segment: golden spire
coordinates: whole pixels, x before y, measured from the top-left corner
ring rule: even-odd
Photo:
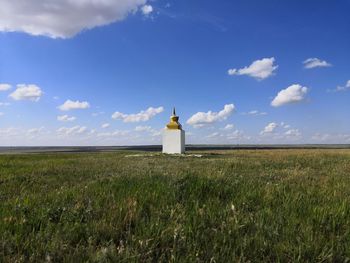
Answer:
[[[182,125],[178,122],[179,118],[180,117],[176,116],[175,106],[173,109],[173,113],[171,117],[170,118],[170,122],[166,125],[167,129],[176,130],[182,130]]]

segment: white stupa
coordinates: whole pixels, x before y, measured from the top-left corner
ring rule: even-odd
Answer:
[[[180,117],[176,116],[175,108],[174,107],[172,116],[170,117],[170,121],[166,126],[166,127],[163,132],[163,153],[172,154],[181,154],[185,153],[185,132],[182,128],[181,124],[178,122],[179,118]]]

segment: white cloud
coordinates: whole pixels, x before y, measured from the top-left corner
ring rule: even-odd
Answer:
[[[265,125],[265,128],[259,133],[262,135],[266,134],[270,134],[274,132],[278,126],[278,124],[274,122],[269,123],[266,127]]]
[[[57,116],[57,120],[59,121],[70,122],[76,120],[76,117],[72,116],[64,115],[59,115],[61,116]]]
[[[266,79],[274,74],[274,71],[279,67],[276,65],[274,65],[275,60],[274,56],[270,58],[262,58],[264,59],[254,61],[250,66],[239,69],[229,69],[228,72],[229,75],[247,75],[257,79],[260,80]]]
[[[312,140],[321,141],[323,142],[328,140],[331,136],[331,135],[326,133],[326,134],[319,133],[315,133],[311,138]]]
[[[291,129],[291,126],[283,122],[280,123],[272,122],[268,124],[267,124],[264,129],[260,132],[261,137],[257,138],[260,142],[269,143],[273,142],[274,143],[285,143],[298,141],[302,138],[302,134],[299,129]],[[267,139],[269,141],[265,141]]]
[[[45,138],[51,133],[43,127],[27,129],[17,128],[13,127],[10,127],[6,128],[0,129],[0,142],[2,145],[13,146],[17,146],[36,145],[40,144],[39,140],[40,141]]]
[[[280,126],[286,129],[289,129],[291,126],[290,125],[283,122],[282,123],[281,121]]]
[[[12,88],[13,87],[9,84],[0,84],[0,91],[6,91]]]
[[[43,127],[38,128],[26,129],[11,127],[8,128],[0,129],[0,141],[2,145],[15,146],[37,145],[41,143],[37,143],[47,136],[50,132]]]
[[[0,112],[0,116],[3,116],[5,114],[2,112]]]
[[[15,100],[28,100],[38,102],[43,93],[41,89],[36,85],[32,84],[27,85],[25,84],[19,84],[14,92],[13,92],[8,96]]]
[[[218,143],[222,144],[232,143],[232,140],[238,141],[242,141],[243,140],[247,142],[248,141],[251,139],[250,136],[245,135],[243,131],[237,130],[233,130],[235,131],[225,132],[214,132],[206,136],[207,139],[210,140],[210,143]]]
[[[158,114],[164,111],[164,108],[162,107],[155,108],[151,107],[150,106],[147,110],[143,110],[138,113],[134,114],[126,114],[119,112],[117,112],[113,113],[112,118],[115,119],[123,120],[123,122],[144,122],[149,120]]]
[[[135,131],[141,132],[146,131],[150,131],[152,129],[151,126],[137,126],[136,128],[135,126]]]
[[[312,135],[311,139],[320,143],[330,143],[339,144],[350,143],[350,134],[338,134],[320,133],[314,133],[316,134]]]
[[[288,104],[300,102],[304,100],[306,95],[308,91],[308,87],[302,87],[302,86],[298,84],[294,84],[285,89],[280,91],[271,103],[271,106],[277,107]]]
[[[252,111],[241,113],[244,115],[259,116],[267,115],[267,113],[265,112],[260,112],[257,110],[252,110]]]
[[[234,128],[234,124],[228,124],[222,129],[225,130],[232,130]]]
[[[290,129],[291,127],[290,125],[285,123],[286,122],[275,123],[277,122],[272,122],[268,124],[267,124],[264,129],[260,132],[260,135],[275,134],[273,135],[280,136],[280,137],[285,135],[290,137],[295,136],[300,133],[298,129]]]
[[[111,126],[110,125],[109,123],[105,123],[101,125],[101,128],[105,129]]]
[[[0,136],[1,134],[0,138],[2,139],[3,138],[9,137],[21,135],[20,134],[21,131],[17,128],[11,127],[7,127],[9,128],[0,128]]]
[[[153,12],[153,7],[150,5],[145,5],[143,6],[142,6],[141,10],[143,14],[147,16],[148,15]]]
[[[161,135],[161,131],[163,130],[158,130],[154,129],[150,126],[138,126],[133,129],[137,132],[145,132],[149,133],[152,137],[159,137]]]
[[[333,66],[329,63],[325,61],[323,61],[317,58],[308,58],[303,62],[304,66],[304,68],[309,69],[310,69],[318,67],[329,67]]]
[[[98,132],[97,137],[114,137],[125,136],[129,134],[130,133],[129,131],[117,130],[113,132],[107,132],[99,133]]]
[[[66,111],[78,109],[86,109],[90,107],[90,104],[86,101],[81,102],[79,101],[66,100],[66,102],[58,107],[61,111]]]
[[[57,130],[57,133],[63,135],[72,135],[81,134],[87,131],[87,127],[83,126],[77,126],[79,125],[73,127],[67,128],[69,127],[62,127]]]
[[[100,115],[102,115],[106,112],[101,111],[99,112],[95,112],[91,114],[92,117],[96,117]]]
[[[228,104],[224,106],[224,109],[219,112],[215,112],[209,111],[205,113],[206,112],[198,112],[191,117],[187,120],[187,124],[199,127],[203,125],[214,123],[214,122],[226,120],[229,116],[231,116],[235,109],[235,108],[234,104]]]
[[[213,132],[215,133],[212,133],[206,136],[208,138],[212,138],[223,137],[224,135],[218,132]]]
[[[27,133],[31,135],[37,134],[42,132],[45,128],[43,127],[39,127],[41,128],[33,128],[28,130]]]
[[[299,137],[301,136],[301,132],[297,129],[291,129],[287,131],[284,133],[284,134],[289,137]]]
[[[161,139],[160,134],[163,129],[152,129],[142,134],[141,133],[129,130],[108,130],[108,132],[97,132],[93,129],[89,129],[83,126],[75,126],[73,127],[63,127],[54,130],[39,128],[26,129],[15,127],[10,127],[0,128],[0,144],[4,146],[34,146],[38,145],[47,146],[53,145],[62,146],[87,146],[96,145],[100,146],[109,145],[140,145],[161,144]]]
[[[339,86],[335,89],[328,90],[328,92],[340,92],[350,90],[350,80],[348,80],[346,84],[343,86]]]
[[[123,20],[129,13],[135,13],[138,9],[146,4],[148,0],[58,0],[60,1],[44,0],[40,1],[34,0],[2,0],[0,4],[0,31],[7,32],[12,32],[16,31],[23,32],[33,35],[42,35],[54,38],[67,38],[72,37],[81,31]],[[145,11],[149,13],[149,8]]]
[[[227,139],[230,140],[249,140],[252,138],[249,136],[245,135],[243,131],[237,130],[236,130],[232,132],[227,135]]]
[[[157,137],[161,136],[162,132],[162,129],[160,130],[151,129],[150,132],[152,137]]]
[[[5,102],[0,102],[0,106],[8,106],[12,104]]]

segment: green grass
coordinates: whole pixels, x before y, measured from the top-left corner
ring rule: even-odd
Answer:
[[[350,150],[241,150],[231,151],[204,152],[202,158],[169,156],[146,154],[142,156],[129,156],[131,152],[93,153],[0,155],[0,262],[39,262],[43,261],[62,262],[229,262],[237,261],[246,262],[342,262],[350,260]]]

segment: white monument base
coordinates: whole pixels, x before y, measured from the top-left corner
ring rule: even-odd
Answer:
[[[185,153],[185,131],[183,130],[177,130],[165,129],[163,132],[163,153],[172,154],[181,154]]]

